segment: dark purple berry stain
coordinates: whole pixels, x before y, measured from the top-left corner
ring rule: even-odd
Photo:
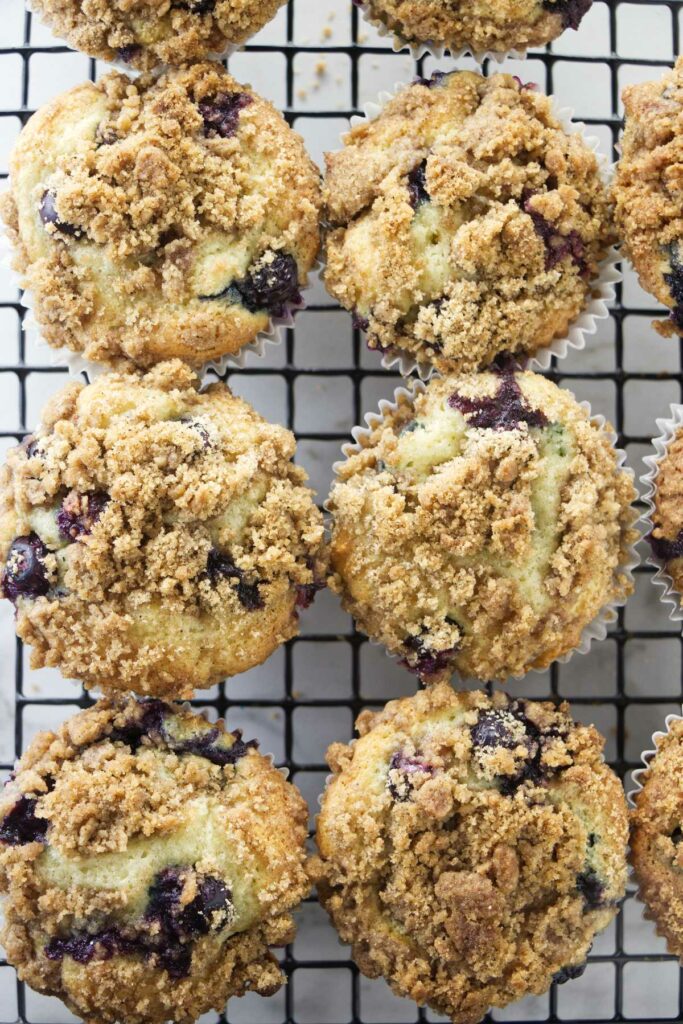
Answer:
[[[237,133],[241,111],[253,102],[252,96],[246,93],[235,92],[231,93],[220,92],[213,97],[204,99],[198,103],[198,108],[204,122],[204,134],[208,137],[216,135],[222,138],[231,138]]]
[[[567,28],[578,29],[583,18],[590,9],[592,5],[592,0],[543,0],[543,7],[547,11],[561,15],[563,28]]]
[[[43,457],[45,453],[38,439],[32,436],[28,436],[23,442],[25,450],[26,458],[29,459],[36,457],[36,456]]]
[[[186,425],[196,433],[201,438],[204,449],[208,449],[211,445],[211,438],[209,432],[202,422],[192,417],[181,417],[180,422]]]
[[[427,164],[425,160],[411,171],[408,176],[408,187],[409,201],[411,206],[415,211],[422,205],[430,201],[430,196],[427,190],[426,183],[426,170]]]
[[[497,392],[493,397],[467,398],[455,392],[448,399],[449,406],[461,412],[470,426],[482,429],[507,430],[519,429],[521,424],[525,423],[530,427],[545,427],[548,422],[546,416],[539,410],[530,409],[523,395],[511,366],[506,366],[499,370],[500,382]]]
[[[45,843],[49,824],[47,820],[35,815],[37,800],[22,795],[15,805],[5,816],[0,823],[0,841],[13,846],[37,842]]]
[[[441,86],[450,73],[444,72],[438,70],[433,72],[430,78],[417,77],[413,80],[413,84],[418,84],[430,88]]]
[[[315,582],[308,584],[296,584],[296,608],[301,609],[306,609],[311,606],[318,592],[325,589],[326,585],[324,582]]]
[[[675,304],[671,314],[671,318],[677,328],[683,331],[683,265],[680,260],[679,255],[679,249],[677,244],[673,244],[668,247],[668,253],[670,268],[670,273],[664,275],[664,279],[669,289]]]
[[[365,332],[369,331],[369,319],[361,315],[354,310],[352,313],[352,325],[354,329]]]
[[[217,727],[199,731],[193,736],[183,739],[178,739],[173,735],[171,725],[174,715],[173,709],[159,698],[142,698],[137,701],[139,712],[137,717],[115,728],[107,737],[113,742],[121,742],[130,747],[133,752],[138,750],[144,738],[148,738],[153,744],[164,745],[176,754],[190,754],[204,758],[219,766],[235,764],[252,749],[258,749],[257,740],[243,741],[241,729],[232,732],[233,744],[229,747],[221,745],[221,730]]]
[[[64,538],[75,541],[83,536],[89,535],[96,524],[109,501],[109,495],[102,491],[97,491],[86,494],[71,493],[65,498],[61,507],[56,516],[57,525],[60,533]]]
[[[401,662],[407,668],[422,678],[427,678],[448,669],[453,658],[459,649],[454,647],[439,651],[435,651],[430,648],[423,637],[417,636],[409,636],[404,642],[404,647],[418,657],[406,659]]]
[[[434,775],[435,769],[430,764],[420,757],[406,755],[398,750],[392,757],[389,767],[390,771],[399,771],[403,778],[403,787],[401,791],[393,781],[388,780],[387,787],[393,799],[399,802],[404,802],[408,800],[413,789],[411,777],[420,774]]]
[[[77,238],[82,234],[81,230],[77,227],[61,220],[59,218],[56,208],[56,197],[54,193],[47,189],[43,194],[39,209],[39,216],[42,223],[45,227],[52,226],[61,234]]]
[[[581,276],[585,278],[590,276],[590,269],[586,260],[585,246],[578,232],[572,229],[567,236],[560,234],[555,225],[533,209],[530,204],[535,193],[526,190],[522,196],[522,208],[531,218],[537,235],[542,239],[546,249],[545,264],[546,270],[552,270],[564,259],[568,257],[574,262]]]
[[[591,868],[587,868],[577,876],[576,886],[584,901],[586,911],[598,909],[605,905],[604,896],[605,887],[594,870]]]
[[[670,836],[672,843],[676,846],[680,844],[683,839],[683,831],[680,827],[676,827]]]
[[[584,963],[579,965],[564,967],[554,974],[552,980],[554,984],[561,985],[569,981],[577,979],[583,975],[588,964]]]
[[[224,299],[232,303],[241,303],[248,310],[253,313],[266,311],[273,316],[284,316],[290,304],[297,305],[302,302],[298,281],[298,268],[295,258],[287,253],[274,253],[269,261],[259,260],[257,265],[250,269],[242,280],[235,281],[222,291],[213,295],[199,296],[200,301],[207,301]]]
[[[206,573],[212,585],[216,586],[221,578],[227,578],[232,582],[238,598],[243,607],[249,611],[254,611],[264,607],[264,602],[259,592],[259,586],[262,581],[250,583],[244,579],[244,571],[233,564],[230,558],[213,547],[208,554]]]
[[[87,964],[95,960],[107,960],[116,955],[139,955],[167,972],[174,980],[186,977],[190,971],[194,940],[222,927],[228,922],[231,908],[231,891],[220,879],[206,875],[198,880],[198,893],[191,902],[183,906],[181,900],[184,887],[181,868],[167,868],[156,876],[149,890],[145,922],[155,921],[158,925],[158,934],[150,934],[148,930],[137,932],[132,929],[127,935],[115,926],[92,934],[82,933],[50,940],[44,950],[47,960],[58,961],[68,956],[80,964]]]
[[[142,51],[142,46],[135,44],[131,44],[121,47],[117,51],[117,55],[120,60],[125,63],[129,63],[137,57]]]
[[[651,547],[653,554],[663,562],[668,562],[683,556],[683,530],[681,530],[674,541],[661,537],[655,537],[652,531],[648,534],[647,539]]]
[[[511,730],[510,715],[502,711],[489,710],[480,713],[478,721],[471,729],[471,738],[474,748],[493,748],[502,747],[508,749],[513,749],[517,746],[519,741],[515,739]]]
[[[48,552],[44,542],[34,533],[16,539],[11,546],[2,576],[2,588],[4,596],[14,603],[21,597],[33,599],[47,594],[50,588],[45,569],[44,560]]]
[[[187,10],[193,14],[203,15],[214,12],[216,0],[186,0],[183,2],[173,4],[174,8]]]

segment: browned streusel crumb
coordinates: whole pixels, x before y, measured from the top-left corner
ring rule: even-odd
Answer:
[[[364,713],[356,723],[361,738],[347,747],[336,744],[328,759],[334,775],[324,796],[317,829],[318,854],[309,868],[322,902],[364,975],[386,978],[395,991],[448,1016],[458,1024],[476,1024],[491,1005],[501,1007],[528,994],[542,994],[552,982],[578,977],[595,935],[614,919],[626,882],[627,809],[620,782],[602,760],[603,739],[594,728],[573,724],[567,705],[513,701],[503,694],[457,693],[443,683],[411,698],[390,702],[380,714]]]
[[[326,239],[327,288],[367,331],[370,348],[403,350],[420,363],[433,363],[442,373],[488,367],[501,351],[531,354],[563,335],[591,298],[591,285],[611,239],[607,198],[596,157],[579,134],[568,135],[552,112],[550,101],[506,74],[485,78],[469,72],[436,73],[430,81],[419,80],[398,93],[374,121],[361,123],[347,135],[344,150],[328,155],[324,198],[329,226]]]
[[[454,0],[362,0],[368,7],[370,17],[384,24],[406,41],[439,44],[455,52],[464,48],[478,53],[492,50],[498,52],[544,45],[557,37],[567,28],[578,29],[582,19],[592,5],[592,0]]]
[[[653,529],[649,539],[655,556],[663,561],[677,591],[683,592],[683,498],[683,430],[679,430],[667,447],[666,454],[659,464],[654,499]]]
[[[290,912],[307,894],[309,885],[304,867],[308,809],[300,794],[250,741],[177,705],[130,698],[101,702],[64,723],[56,732],[37,735],[0,798],[0,889],[4,894],[4,924],[0,938],[21,979],[43,994],[58,996],[89,1024],[160,1024],[171,1021],[187,1024],[211,1009],[221,1012],[228,997],[254,991],[271,995],[285,980],[268,946],[292,942],[295,928]]]
[[[140,70],[151,70],[162,64],[184,64],[224,51],[227,46],[244,43],[272,19],[285,0],[133,0],[34,0],[32,8],[50,27],[55,34],[65,39],[73,47],[105,61],[119,60]]]
[[[631,819],[631,861],[639,887],[639,894],[647,907],[646,916],[656,922],[657,932],[666,938],[669,951],[683,960],[683,820],[683,722],[673,720],[666,735],[656,740],[657,752],[641,779],[642,789],[635,797],[636,807]]]
[[[11,191],[2,198],[0,208],[15,249],[15,266],[33,297],[35,316],[47,341],[55,347],[65,346],[94,361],[114,363],[125,357],[144,367],[164,358],[179,357],[196,366],[238,350],[301,300],[300,292],[319,250],[320,173],[305,152],[303,142],[271,104],[234,80],[220,64],[210,62],[133,81],[118,72],[70,90],[43,107],[24,128],[11,158]]]
[[[33,647],[32,665],[54,665],[87,685],[180,697],[258,664],[298,631],[298,608],[307,606],[327,575],[322,521],[302,469],[294,465],[295,439],[286,428],[269,424],[220,382],[199,389],[199,379],[181,362],[171,360],[146,373],[106,374],[87,386],[70,382],[46,406],[37,435],[9,452],[0,476],[0,555],[3,595],[16,603],[16,632]]]
[[[432,380],[423,394],[385,410],[340,468],[328,505],[334,517],[331,553],[334,587],[361,629],[396,655],[428,682],[453,672],[483,680],[502,679],[546,666],[578,645],[584,628],[609,604],[623,601],[633,588],[626,568],[636,536],[632,473],[621,469],[607,432],[595,426],[573,396],[539,375],[504,370]]]
[[[679,58],[674,69],[659,80],[626,87],[623,92],[625,128],[621,144],[622,152],[612,190],[616,222],[625,252],[633,264],[643,288],[672,311],[668,320],[654,322],[654,326],[663,337],[683,333],[683,250],[680,245],[683,234],[683,181],[680,176],[683,157],[683,58]]]

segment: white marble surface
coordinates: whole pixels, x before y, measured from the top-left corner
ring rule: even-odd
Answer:
[[[295,0],[294,42],[316,49],[294,57],[296,125],[317,161],[338,142],[351,101],[349,57],[328,50],[350,42],[349,0]],[[308,960],[348,958],[318,906],[306,905],[294,951],[301,964],[292,981],[294,1019],[299,1024],[341,1024],[351,1019],[351,975],[347,967],[324,970],[305,967]],[[655,705],[625,708],[625,757],[635,760],[667,713],[680,708],[681,643],[675,635],[667,639],[631,639],[625,648],[625,695],[655,695]],[[602,56],[610,52],[608,5],[596,0],[579,33],[567,32],[556,44],[552,89],[562,106],[572,106],[578,116],[603,117],[611,113],[610,77],[607,63],[563,62],[562,55]],[[349,621],[332,595],[324,593],[303,619],[303,639],[292,654],[296,694],[346,700],[350,694],[351,649],[343,640],[323,645],[304,638],[321,634],[336,637],[349,632]],[[596,723],[606,735],[609,758],[617,754],[617,708],[610,701],[616,693],[617,645],[610,639],[559,670],[559,693],[570,698],[595,697],[594,705],[576,704],[576,717]],[[672,59],[671,13],[656,2],[641,5],[622,3],[617,10],[617,47],[626,60],[619,72],[619,86],[660,75],[660,69],[628,63],[628,58]],[[308,432],[347,432],[354,422],[352,377],[330,379],[313,375],[297,379],[295,428]],[[300,315],[293,343],[296,365],[308,369],[352,366],[352,336],[348,315],[332,309]],[[623,1014],[647,1020],[677,1017],[679,970],[672,962],[630,963],[623,969]],[[19,383],[14,373],[0,373],[0,430],[18,431],[37,422],[43,402],[66,377],[47,372],[52,356],[31,330],[26,335],[25,361],[39,369],[27,378],[25,424],[21,424]],[[558,990],[557,1012],[562,1019],[608,1020],[614,1013],[615,965],[602,962],[592,965],[583,978]],[[231,386],[271,418],[285,420],[288,411],[285,384],[278,372],[285,360],[285,347],[269,348],[265,361],[250,358],[244,371],[232,375]],[[625,320],[623,361],[626,371],[672,372],[679,368],[677,345],[658,338],[646,317],[636,312]],[[294,712],[294,755],[302,761],[319,763],[329,740],[348,737],[352,720],[346,706],[319,712],[301,707]],[[396,55],[372,29],[362,27],[362,44],[382,47],[383,53],[362,53],[357,63],[360,105],[413,74],[414,64],[406,54]],[[29,106],[33,107],[89,75],[89,60],[80,54],[34,54],[30,59]],[[8,764],[14,756],[15,643],[10,605],[0,602],[0,763]],[[647,437],[681,391],[675,381],[625,384],[625,427],[630,433]],[[376,648],[366,644],[360,651],[361,696],[377,703],[414,690],[413,679]],[[231,70],[281,106],[286,102],[285,58],[278,54],[238,53],[231,59]],[[1,113],[22,105],[22,60],[17,54],[0,55],[0,172],[6,171],[8,154],[19,129],[18,119]],[[393,996],[383,982],[359,981],[361,1019],[371,1024],[415,1021],[414,1005]],[[284,654],[281,650],[265,665],[230,683],[234,699],[279,699],[284,693]],[[244,706],[235,709],[230,722],[261,738],[263,747],[282,759],[284,748],[283,712]],[[642,576],[624,617],[630,629],[663,632],[671,629],[648,578]],[[561,367],[572,372],[614,370],[614,330],[612,321],[603,323],[584,352],[571,354]],[[632,898],[623,909],[624,949],[628,955],[662,954],[664,947]],[[283,993],[269,1000],[252,997],[231,1003],[229,1018],[235,1024],[277,1024],[286,1018]],[[298,452],[322,498],[327,491],[339,443],[303,441]],[[24,657],[24,696],[77,698],[79,691],[52,670],[31,671]],[[590,400],[595,411],[614,417],[617,395],[612,381],[572,380],[577,397]],[[24,38],[23,0],[1,0],[0,49],[15,46]],[[56,1024],[73,1019],[57,1001],[26,992],[27,1019],[36,1024]],[[534,1021],[548,1017],[548,995],[494,1013],[495,1020]],[[4,365],[14,364],[20,354],[16,311],[0,308]],[[373,409],[379,399],[391,396],[398,379],[386,374],[364,380],[360,394],[362,411]],[[0,1024],[17,1019],[16,990],[13,970],[0,967]],[[23,741],[56,722],[54,709],[29,704],[23,711]],[[531,55],[527,62],[507,61],[504,68],[547,87],[544,65]],[[625,300],[634,311],[653,306],[630,271],[626,271]],[[325,777],[322,769],[297,778],[313,810]],[[283,10],[256,40],[277,45],[286,41],[286,18]],[[528,696],[541,697],[551,692],[547,673],[531,675],[520,688]],[[615,952],[615,925],[595,943],[594,954],[609,956]],[[33,18],[31,43],[45,47],[57,41]],[[17,298],[9,273],[0,267],[0,302]],[[634,444],[628,449],[631,466],[639,473],[646,445]],[[612,136],[605,126],[590,127],[608,154]],[[329,303],[319,282],[309,294],[309,302]],[[362,367],[379,369],[378,356],[362,351]],[[248,372],[255,364],[273,372],[258,378]],[[325,109],[325,120],[307,117],[308,111]],[[458,67],[474,67],[472,60],[462,59]],[[424,67],[431,72],[437,63],[428,58]],[[0,440],[0,456],[10,442]]]

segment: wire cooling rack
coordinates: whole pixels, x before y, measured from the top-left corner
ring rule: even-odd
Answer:
[[[357,634],[332,595],[324,592],[302,620],[302,634],[258,668],[207,693],[196,704],[259,737],[279,763],[287,764],[313,809],[327,773],[323,754],[330,741],[349,738],[358,710],[414,691],[415,680]],[[293,0],[245,50],[231,57],[231,72],[272,99],[304,137],[315,160],[335,146],[350,117],[382,90],[438,66],[431,56],[417,62],[392,48],[363,22],[348,0]],[[399,379],[383,370],[349,320],[317,283],[308,294],[308,306],[282,344],[228,376],[231,386],[270,419],[282,422],[297,432],[300,455],[323,502],[329,486],[332,464],[352,426],[383,397],[391,397]],[[660,603],[648,568],[640,569],[634,596],[605,641],[585,655],[513,685],[518,695],[570,699],[576,719],[594,722],[607,738],[607,758],[625,780],[668,712],[680,710],[683,687],[681,632]],[[532,52],[526,62],[506,61],[504,69],[536,81],[584,120],[612,160],[620,126],[620,91],[625,84],[659,76],[679,51],[683,0],[596,3],[578,33],[568,32],[546,51]],[[659,415],[667,415],[669,403],[682,400],[681,343],[661,340],[648,325],[656,311],[628,269],[609,321],[604,321],[584,352],[573,353],[550,373],[612,421],[638,475]],[[630,893],[618,919],[596,942],[583,978],[492,1014],[492,1021],[682,1021],[683,991],[679,969]],[[290,985],[269,1000],[251,996],[232,1001],[221,1021],[237,1024],[393,1024],[442,1020],[391,994],[385,983],[361,977],[316,903],[310,899],[301,912],[298,938],[281,957]],[[6,178],[9,149],[31,112],[57,92],[104,70],[99,64],[64,47],[24,9],[23,0],[2,0],[0,31],[0,178]],[[26,654],[14,638],[10,603],[0,602],[0,774],[5,775],[37,730],[53,726],[90,699],[52,670],[30,671]],[[38,422],[41,405],[66,379],[32,331],[23,329],[25,314],[8,275],[0,269],[0,443],[3,453]],[[0,958],[0,1023],[62,1024],[74,1019],[57,1000],[43,998],[16,981],[14,971]],[[438,61],[439,67],[476,67],[471,59]]]

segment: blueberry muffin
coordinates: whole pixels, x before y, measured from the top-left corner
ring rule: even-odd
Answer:
[[[457,0],[447,3],[443,0],[354,0],[365,7],[370,19],[384,25],[410,44],[428,43],[455,51],[465,49],[475,53],[490,51],[504,52],[541,46],[555,39],[567,28],[578,29],[583,18],[592,5],[592,0]]]
[[[245,42],[272,19],[285,0],[133,0],[33,0],[32,8],[50,27],[55,34],[65,39],[73,47],[104,61],[121,61],[139,70],[151,70],[162,64],[174,65],[188,63]]]
[[[654,496],[654,509],[652,514],[653,528],[648,538],[654,555],[661,562],[672,579],[676,590],[683,593],[683,429],[679,429],[668,445],[664,456],[659,463]]]
[[[329,227],[326,237],[326,283],[330,293],[355,315],[356,324],[367,331],[370,348],[403,351],[418,363],[435,365],[442,373],[485,368],[503,350],[530,356],[563,335],[591,298],[591,287],[611,239],[606,191],[596,157],[579,134],[568,135],[553,113],[549,99],[510,76],[498,74],[487,79],[470,72],[439,73],[403,88],[374,121],[358,124],[345,138],[345,149],[328,155],[324,199]]]
[[[683,157],[683,59],[679,58],[674,69],[658,80],[624,88],[625,128],[621,142],[622,154],[617,169],[613,190],[616,223],[625,253],[632,262],[643,288],[672,311],[667,320],[655,322],[654,326],[662,336],[683,335],[683,188],[678,176],[678,168]]]
[[[635,796],[635,810],[632,814],[631,829],[631,861],[639,887],[639,894],[647,906],[647,916],[656,922],[658,933],[666,938],[669,951],[683,960],[683,825],[683,721],[672,721],[668,732],[656,741],[657,751],[640,780],[642,788]]]
[[[0,208],[15,250],[15,266],[32,295],[35,315],[45,339],[53,346],[68,348],[94,361],[113,363],[125,357],[146,368],[163,358],[179,357],[196,366],[227,354],[234,354],[297,303],[319,248],[319,173],[306,153],[301,139],[268,102],[234,80],[219,63],[202,63],[157,77],[148,74],[133,81],[118,72],[74,88],[43,107],[24,128],[11,158],[11,187]]]
[[[65,675],[105,689],[183,697],[262,662],[282,643],[298,632],[298,609],[308,605],[325,578],[323,523],[302,469],[292,464],[296,440],[284,427],[270,425],[220,382],[201,389],[194,373],[179,361],[170,361],[146,373],[106,374],[87,386],[72,381],[45,408],[40,430],[9,454],[0,475],[0,582],[3,596],[15,604],[17,634],[33,648],[33,666],[57,665]]]
[[[426,682],[457,673],[482,680],[503,679],[545,666],[578,646],[584,629],[608,605],[623,602],[633,586],[626,568],[636,535],[632,473],[621,469],[608,433],[596,426],[570,393],[537,374],[516,372],[508,365],[498,371],[433,379],[425,391],[384,410],[339,468],[329,505],[334,518],[331,554],[334,587],[362,631],[383,644]]]
[[[356,723],[360,738],[347,746],[334,743],[327,756],[334,775],[324,796],[317,829],[318,854],[310,868],[319,896],[344,941],[352,944],[354,960],[369,978],[384,977],[397,994],[409,997],[460,1024],[476,1024],[487,1011],[580,975],[594,937],[614,919],[626,882],[627,810],[621,784],[602,758],[603,739],[595,729],[573,723],[566,705],[511,700],[503,694],[456,693],[445,683],[410,698],[392,702],[380,713],[363,712]]]
[[[5,894],[2,942],[21,979],[43,994],[59,996],[77,1016],[104,1024],[162,1024],[166,1021],[191,1022],[208,1010],[222,1011],[228,997],[255,991],[269,996],[285,981],[270,947],[293,941],[294,925],[290,912],[307,894],[309,885],[304,866],[308,811],[301,796],[254,743],[189,711],[153,698],[104,700],[67,721],[55,732],[36,736],[0,798],[0,890]]]

